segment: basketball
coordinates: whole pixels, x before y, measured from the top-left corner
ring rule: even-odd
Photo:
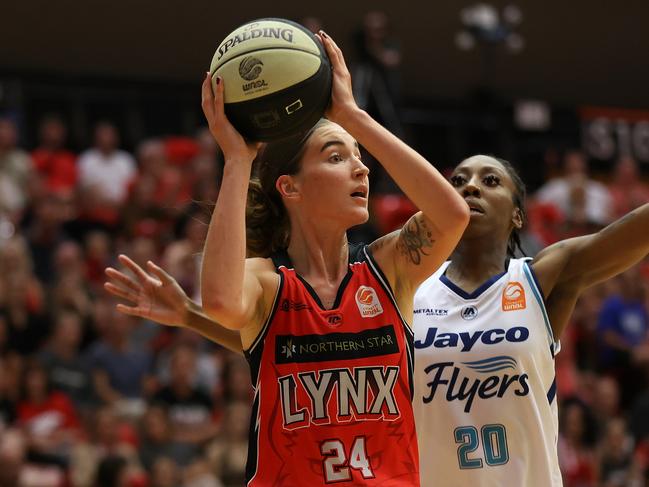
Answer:
[[[217,75],[224,80],[224,91],[225,112],[231,123],[248,139],[266,142],[287,137],[309,129],[322,117],[330,99],[332,76],[330,62],[321,44],[313,34],[301,25],[288,20],[272,18],[265,18],[249,22],[232,31],[219,45],[213,57],[210,68],[212,84],[215,89]]]

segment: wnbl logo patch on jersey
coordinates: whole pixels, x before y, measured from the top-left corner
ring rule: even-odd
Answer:
[[[526,302],[525,291],[522,285],[518,282],[509,282],[505,287],[502,294],[502,311],[522,310],[526,308]]]
[[[376,292],[372,287],[364,286],[360,286],[355,295],[356,302],[361,316],[367,318],[377,316],[384,312]]]

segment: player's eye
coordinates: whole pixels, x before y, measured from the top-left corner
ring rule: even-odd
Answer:
[[[338,153],[334,153],[329,157],[328,161],[336,163],[341,162],[345,159]]]
[[[494,175],[487,175],[483,180],[483,182],[488,186],[492,186],[490,187],[496,186],[500,184],[500,178]]]
[[[466,183],[466,181],[464,177],[460,175],[455,175],[450,178],[451,185],[455,187],[459,187]]]

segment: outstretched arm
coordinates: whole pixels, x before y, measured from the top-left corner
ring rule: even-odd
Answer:
[[[117,304],[117,309],[122,313],[147,319],[169,326],[185,327],[198,333],[210,340],[236,353],[242,353],[242,346],[239,332],[225,328],[207,317],[200,306],[189,298],[175,280],[162,269],[152,262],[147,263],[149,273],[145,272],[142,268],[125,255],[119,255],[119,261],[132,272],[134,278],[118,270],[110,267],[106,269],[106,273],[110,280],[103,285],[108,292],[131,303],[131,305]]]
[[[559,242],[543,250],[534,260],[533,267],[545,296],[549,314],[556,314],[552,324],[556,338],[561,334],[578,296],[584,289],[610,278],[626,270],[649,254],[649,204],[645,204],[595,234],[574,238]]]
[[[372,246],[374,256],[392,284],[407,283],[412,291],[446,260],[458,242],[469,220],[469,209],[461,197],[445,178],[423,157],[373,119],[354,102],[351,89],[351,78],[341,51],[332,39],[320,32],[320,37],[331,61],[333,69],[332,105],[326,116],[343,127],[369,152],[377,159],[404,192],[421,211],[410,219],[402,229],[382,238]]]

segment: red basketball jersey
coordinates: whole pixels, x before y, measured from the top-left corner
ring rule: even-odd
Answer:
[[[293,270],[286,253],[273,259],[280,275],[280,283],[272,311],[259,336],[246,353],[250,365],[255,395],[251,422],[247,472],[248,487],[280,486],[285,487],[319,486],[328,484],[382,486],[419,486],[418,454],[412,406],[413,334],[400,314],[388,284],[365,245],[350,249],[349,269],[339,288],[333,308],[325,311],[311,287]]]

